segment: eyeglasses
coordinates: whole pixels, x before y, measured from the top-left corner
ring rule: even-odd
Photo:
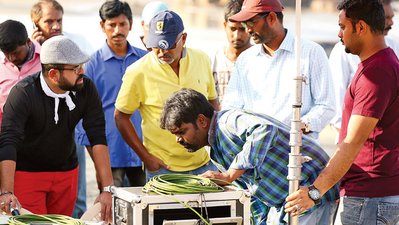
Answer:
[[[245,21],[241,22],[241,25],[245,28],[249,27],[253,27],[255,22],[260,19],[269,15],[269,13],[267,13],[262,16],[254,20],[250,21]]]
[[[183,37],[185,33],[183,33],[177,42],[170,48],[168,49],[175,49],[177,45],[177,43],[178,45],[181,40],[182,40],[182,36]]]
[[[57,68],[57,70],[74,70],[75,74],[78,75],[81,71],[81,69],[85,66],[83,65],[79,65],[79,66],[72,68]]]

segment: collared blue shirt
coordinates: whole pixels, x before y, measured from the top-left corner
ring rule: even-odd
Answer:
[[[287,178],[288,172],[288,163],[291,146],[289,145],[290,137],[290,127],[277,120],[263,114],[240,109],[234,110],[223,110],[214,114],[208,134],[208,141],[211,147],[210,156],[212,160],[219,170],[223,172],[229,169],[246,170],[235,182],[242,188],[250,190],[254,197],[261,201],[252,201],[251,206],[255,214],[265,219],[270,207],[275,207],[280,210],[285,203],[285,199],[289,193],[289,182]],[[313,183],[324,168],[330,158],[319,145],[311,138],[303,136],[301,151],[302,156],[310,156],[312,160],[302,164],[301,174],[302,178],[300,182],[300,186],[309,186]],[[326,192],[321,199],[321,205],[328,201],[336,201],[339,197],[338,183],[333,188]],[[316,206],[308,210],[313,212]]]
[[[103,46],[91,56],[91,60],[87,63],[84,69],[86,75],[92,79],[96,85],[103,105],[106,123],[106,135],[108,144],[111,166],[112,168],[121,167],[137,167],[142,165],[142,162],[133,149],[130,148],[123,139],[116,126],[114,120],[115,102],[122,82],[122,78],[125,73],[127,67],[148,53],[147,51],[134,47],[128,43],[129,48],[125,58],[117,57],[106,42]],[[85,145],[90,145],[86,135],[80,123],[79,123],[76,129],[76,140],[78,144]],[[132,115],[131,120],[140,138],[142,138],[141,119],[140,113],[137,111]]]
[[[292,117],[292,104],[294,103],[295,91],[293,78],[296,74],[295,61],[295,43],[294,36],[287,31],[286,36],[273,58],[265,52],[262,44],[257,44],[240,54],[225,93],[222,109],[236,109],[238,108],[251,110],[263,113],[279,120],[288,125],[290,125]],[[306,76],[309,85],[302,84],[302,98],[301,119],[305,122],[309,121],[311,124],[310,130],[313,132],[308,135],[318,140],[318,135],[335,115],[335,99],[332,76],[327,57],[325,52],[321,46],[315,43],[305,39],[301,39],[300,70],[302,75]]]

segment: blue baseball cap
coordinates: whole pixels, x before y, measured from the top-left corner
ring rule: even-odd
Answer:
[[[142,21],[146,24],[148,25],[152,18],[159,12],[163,10],[169,10],[168,6],[164,3],[160,1],[152,1],[154,2],[150,2],[143,8],[142,15]]]
[[[172,11],[165,10],[156,14],[151,20],[149,24],[149,28],[147,40],[147,45],[146,43],[147,48],[151,48],[155,47],[164,49],[168,49],[172,47],[177,39],[178,36],[184,29],[183,21],[181,19],[179,15]]]

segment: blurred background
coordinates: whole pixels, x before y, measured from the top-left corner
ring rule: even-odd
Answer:
[[[214,53],[220,47],[228,44],[224,30],[223,24],[224,20],[223,8],[228,0],[162,0],[173,11],[179,14],[183,20],[186,31],[188,35],[187,42],[187,47],[200,49],[210,55]],[[338,0],[302,0],[301,36],[321,44],[324,48],[328,57],[332,48],[339,40],[337,36],[339,28],[338,25],[338,11],[336,7]],[[102,32],[100,26],[100,19],[98,11],[104,0],[57,0],[64,7],[63,30],[72,33],[82,33],[95,50],[99,49],[104,43],[106,36]],[[25,24],[29,37],[33,29],[30,17],[30,10],[33,4],[37,2],[36,0],[0,0],[0,22],[9,19],[17,20]],[[129,4],[133,12],[133,23],[132,30],[128,37],[129,42],[135,46],[141,46],[139,37],[142,33],[140,21],[142,9],[151,0],[126,0]],[[95,176],[94,167],[89,155],[87,153],[87,176],[88,208],[92,205],[95,198],[98,194],[97,184],[95,180]],[[295,33],[295,0],[280,0],[285,8],[284,15],[284,25],[291,33]],[[335,149],[335,142],[336,132],[328,126],[321,132],[320,143],[321,145],[331,156]],[[389,36],[399,40],[399,16],[393,18],[394,22],[393,29],[389,32]],[[399,8],[399,1],[393,1],[392,5],[396,13]]]

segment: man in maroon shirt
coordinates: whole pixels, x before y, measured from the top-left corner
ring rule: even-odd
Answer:
[[[374,224],[379,221],[385,224],[391,224],[399,218],[399,126],[399,62],[393,50],[385,45],[384,34],[384,26],[385,22],[383,6],[380,0],[345,0],[337,7],[340,11],[339,18],[340,31],[338,35],[345,46],[345,51],[359,56],[361,62],[357,71],[345,96],[342,118],[342,128],[340,135],[339,146],[329,163],[311,187],[302,187],[296,192],[287,197],[286,212],[292,212],[292,216],[298,215],[305,210],[313,206],[315,201],[341,179],[341,195],[343,199],[344,210],[341,214],[341,224]]]

